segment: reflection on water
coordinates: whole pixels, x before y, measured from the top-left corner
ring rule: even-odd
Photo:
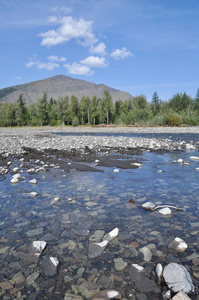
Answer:
[[[142,157],[137,156],[132,158],[143,162],[143,167],[133,170],[126,170],[120,169],[120,173],[113,172],[114,168],[110,167],[97,167],[105,172],[79,172],[72,170],[68,173],[57,168],[49,168],[49,172],[40,172],[30,176],[25,167],[20,167],[20,162],[16,159],[12,161],[12,167],[19,167],[21,171],[22,178],[17,185],[10,184],[11,174],[6,175],[0,179],[0,263],[1,267],[0,282],[9,280],[12,287],[1,291],[2,299],[13,299],[20,293],[28,298],[30,294],[38,293],[40,299],[64,299],[65,293],[79,294],[79,288],[84,280],[97,283],[100,290],[113,288],[119,290],[126,299],[135,299],[136,295],[144,292],[136,290],[129,277],[128,268],[133,262],[148,268],[151,280],[155,283],[154,267],[159,262],[165,265],[168,254],[172,254],[179,262],[189,267],[192,278],[198,278],[199,270],[199,259],[194,260],[187,258],[194,253],[199,253],[199,188],[198,184],[199,173],[196,169],[199,165],[199,161],[191,161],[190,156],[199,156],[199,150],[159,154],[145,152]],[[111,243],[99,257],[92,259],[88,258],[89,237],[97,230],[102,230],[106,233],[115,228],[119,227],[119,237]],[[29,245],[35,240],[43,240],[47,242],[47,247],[37,263],[28,263],[15,254],[19,252],[27,253]],[[157,211],[153,212],[143,210],[140,205],[149,200],[157,205],[165,204],[178,206],[182,211],[173,211],[169,217],[161,216]],[[59,261],[59,266],[56,276],[48,277],[44,274],[42,259],[49,256],[57,257]],[[172,253],[167,244],[177,236],[185,240],[188,245],[188,250],[184,253]],[[38,276],[29,286],[26,280],[17,286],[12,280],[14,275],[19,272],[23,272],[25,278],[38,271]],[[152,258],[147,264],[138,253],[139,248],[151,244]],[[147,299],[161,299],[161,287],[156,286],[153,291],[146,292]],[[128,264],[124,269],[118,270],[115,266],[114,259],[121,258]],[[191,163],[187,165],[174,162],[180,158]],[[109,284],[99,283],[102,275],[106,276]],[[37,185],[30,185],[29,180],[35,177],[38,181]],[[52,199],[59,196],[60,200],[56,204],[51,204]],[[38,193],[37,198],[30,195],[33,191]],[[129,203],[129,198],[135,198],[135,203]],[[196,300],[196,292],[191,298]],[[133,247],[137,252],[130,251]],[[38,229],[35,234],[34,229]]]

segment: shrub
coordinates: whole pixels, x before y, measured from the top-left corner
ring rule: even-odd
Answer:
[[[171,126],[180,126],[178,125],[182,124],[182,119],[178,114],[174,114],[169,116],[168,124]]]
[[[75,116],[72,122],[72,126],[75,127],[79,126],[79,118],[78,120],[77,116]]]

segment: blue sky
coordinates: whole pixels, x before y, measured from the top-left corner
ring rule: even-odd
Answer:
[[[38,80],[61,74],[96,83],[103,83],[114,88],[129,92],[134,96],[144,94],[150,102],[155,90],[162,100],[167,100],[178,92],[185,92],[194,98],[199,87],[199,0],[81,0],[0,0],[0,88],[6,87]]]

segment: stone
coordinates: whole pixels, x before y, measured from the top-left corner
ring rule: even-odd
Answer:
[[[105,231],[103,230],[96,230],[92,236],[90,236],[89,240],[92,242],[100,242],[100,241],[104,235],[105,233]]]
[[[173,297],[172,296],[172,300],[191,300],[190,296],[189,298],[187,294],[182,291],[181,291],[179,292]]]
[[[118,272],[119,271],[123,270],[127,265],[127,261],[126,263],[122,258],[116,258],[115,260],[114,258],[115,268]]]
[[[26,281],[26,285],[32,285],[37,278],[39,277],[40,273],[39,272],[35,272],[33,273],[27,277]]]
[[[29,248],[29,252],[32,253],[38,253],[40,255],[45,248],[47,243],[44,241],[33,241],[33,242]]]
[[[29,265],[35,263],[39,262],[38,261],[39,255],[36,253],[32,253],[28,254],[21,252],[15,252],[15,251],[11,254],[13,254],[13,256],[21,259],[25,265]]]
[[[143,204],[142,203],[142,208],[147,209],[145,210],[150,210],[156,207],[155,204],[154,204],[151,202],[147,202]]]
[[[156,266],[156,270],[155,268],[156,272],[156,273],[159,279],[162,275],[163,269],[163,268],[161,264],[159,262]]]
[[[21,177],[21,174],[17,173],[18,174],[15,174],[11,177],[18,179],[22,178]]]
[[[59,263],[58,259],[54,257],[46,257],[48,258],[44,258],[42,263],[44,271],[45,276],[51,277],[52,276],[56,275],[57,271],[57,270]]]
[[[145,261],[150,261],[152,257],[152,252],[151,254],[150,248],[149,250],[146,246],[144,247],[139,249],[139,253],[144,260]]]
[[[52,205],[56,203],[60,200],[60,197],[55,197],[50,203],[50,205]]]
[[[87,299],[94,297],[99,291],[100,290],[98,285],[94,282],[84,282],[79,286],[79,290],[82,295],[83,296]]]
[[[118,173],[120,172],[119,169],[114,169],[113,172]]]
[[[14,283],[16,287],[20,287],[24,285],[26,281],[26,279],[23,273],[21,272],[16,273],[13,277],[12,280],[12,281],[16,282]]]
[[[0,255],[6,252],[10,247],[6,246],[7,247],[0,248]]]
[[[120,293],[118,291],[114,290],[103,290],[105,291],[101,291],[95,295],[95,297],[91,300],[101,300],[116,299],[122,299],[122,297]]]
[[[177,162],[179,163],[183,163],[183,159],[178,159]]]
[[[119,233],[119,229],[117,228],[114,229],[104,236],[103,240],[111,241],[117,237]]]
[[[171,214],[171,209],[167,207],[161,209],[160,208],[159,213],[163,215],[167,215]]]
[[[38,193],[36,192],[30,192],[30,195],[34,197],[38,196]]]
[[[13,184],[17,184],[18,183],[18,179],[16,178],[12,178],[10,182]]]
[[[108,243],[108,241],[106,240],[102,241],[104,242],[98,243],[91,243],[89,244],[88,255],[89,258],[94,258],[101,255],[102,253],[105,249]]]
[[[168,247],[173,249],[179,252],[183,252],[187,249],[187,245],[184,240],[183,240],[180,238],[176,237],[173,241],[169,243]]]
[[[28,182],[32,184],[37,184],[37,180],[36,179],[32,179]]]
[[[26,232],[27,236],[30,237],[37,235],[39,235],[43,233],[43,228],[38,228],[36,229],[30,230]]]
[[[163,272],[163,276],[166,283],[170,289],[174,292],[184,291],[185,293],[194,292],[194,288],[191,277],[189,273],[186,268],[182,265],[175,263],[171,263],[167,265],[166,265]]]
[[[5,280],[5,281],[0,282],[0,287],[4,290],[9,290],[13,289],[13,285],[8,281]]]
[[[64,300],[82,300],[84,299],[80,296],[71,294],[65,294]]]
[[[199,157],[197,156],[191,156],[190,159],[193,160],[199,160]]]

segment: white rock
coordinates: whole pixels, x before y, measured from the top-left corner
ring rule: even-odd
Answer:
[[[183,163],[183,159],[178,159],[177,162],[179,163]]]
[[[17,179],[21,178],[21,176],[18,172],[16,175],[15,173],[12,177]]]
[[[163,268],[161,264],[159,262],[156,266],[156,273],[159,279],[161,277],[163,270]]]
[[[158,170],[157,173],[162,173],[163,171],[162,170]]]
[[[17,167],[13,168],[14,173],[15,172],[18,172],[20,170],[18,169],[20,168]]]
[[[111,299],[118,296],[120,294],[116,291],[108,291],[107,293],[108,299]]]
[[[144,270],[144,267],[140,266],[137,264],[133,264],[131,265],[135,268],[140,272]]]
[[[143,204],[142,203],[142,207],[147,210],[148,210],[152,209],[156,207],[155,204],[154,204],[151,202],[147,202]]]
[[[95,160],[95,163],[99,163],[99,160]]]
[[[170,242],[168,246],[173,249],[180,252],[184,252],[187,248],[188,247],[184,240],[178,237],[177,237],[171,242]]]
[[[189,150],[195,150],[196,149],[194,145],[190,144],[186,144],[186,149]]]
[[[199,167],[198,167],[196,168],[195,169],[195,170],[199,170]]]
[[[149,248],[145,246],[145,247],[140,248],[139,251],[139,252],[143,258],[144,261],[150,261],[152,257],[152,253]]]
[[[117,237],[119,232],[119,230],[120,229],[116,228],[114,229],[110,232],[108,234],[110,238],[109,241],[110,241]]]
[[[167,207],[161,209],[160,208],[159,213],[163,215],[167,215],[171,214],[171,209]]]
[[[132,163],[130,164],[138,167],[140,167],[144,165],[140,163],[139,163]]]
[[[41,252],[45,249],[47,243],[44,241],[34,241],[32,244],[36,251]]]
[[[53,257],[50,257],[50,260],[54,266],[58,266],[59,262],[57,258]]]
[[[32,184],[37,184],[37,180],[35,179],[33,179],[28,182]]]
[[[107,242],[109,241],[105,240],[99,243],[92,243],[98,246],[103,248],[104,247],[109,243]]]
[[[39,194],[36,192],[30,192],[30,195],[34,197],[35,197]]]
[[[184,291],[185,293],[194,292],[194,286],[190,275],[186,268],[182,265],[175,263],[170,263],[164,268],[163,275],[164,279],[169,288],[174,292]]]
[[[119,173],[119,169],[114,169],[113,172],[118,173]]]
[[[60,200],[60,197],[56,197],[49,203],[52,205],[56,203]]]
[[[12,178],[10,182],[13,184],[14,184],[18,183],[18,179],[16,178]]]
[[[197,156],[191,156],[190,159],[193,160],[199,160],[199,157]]]

